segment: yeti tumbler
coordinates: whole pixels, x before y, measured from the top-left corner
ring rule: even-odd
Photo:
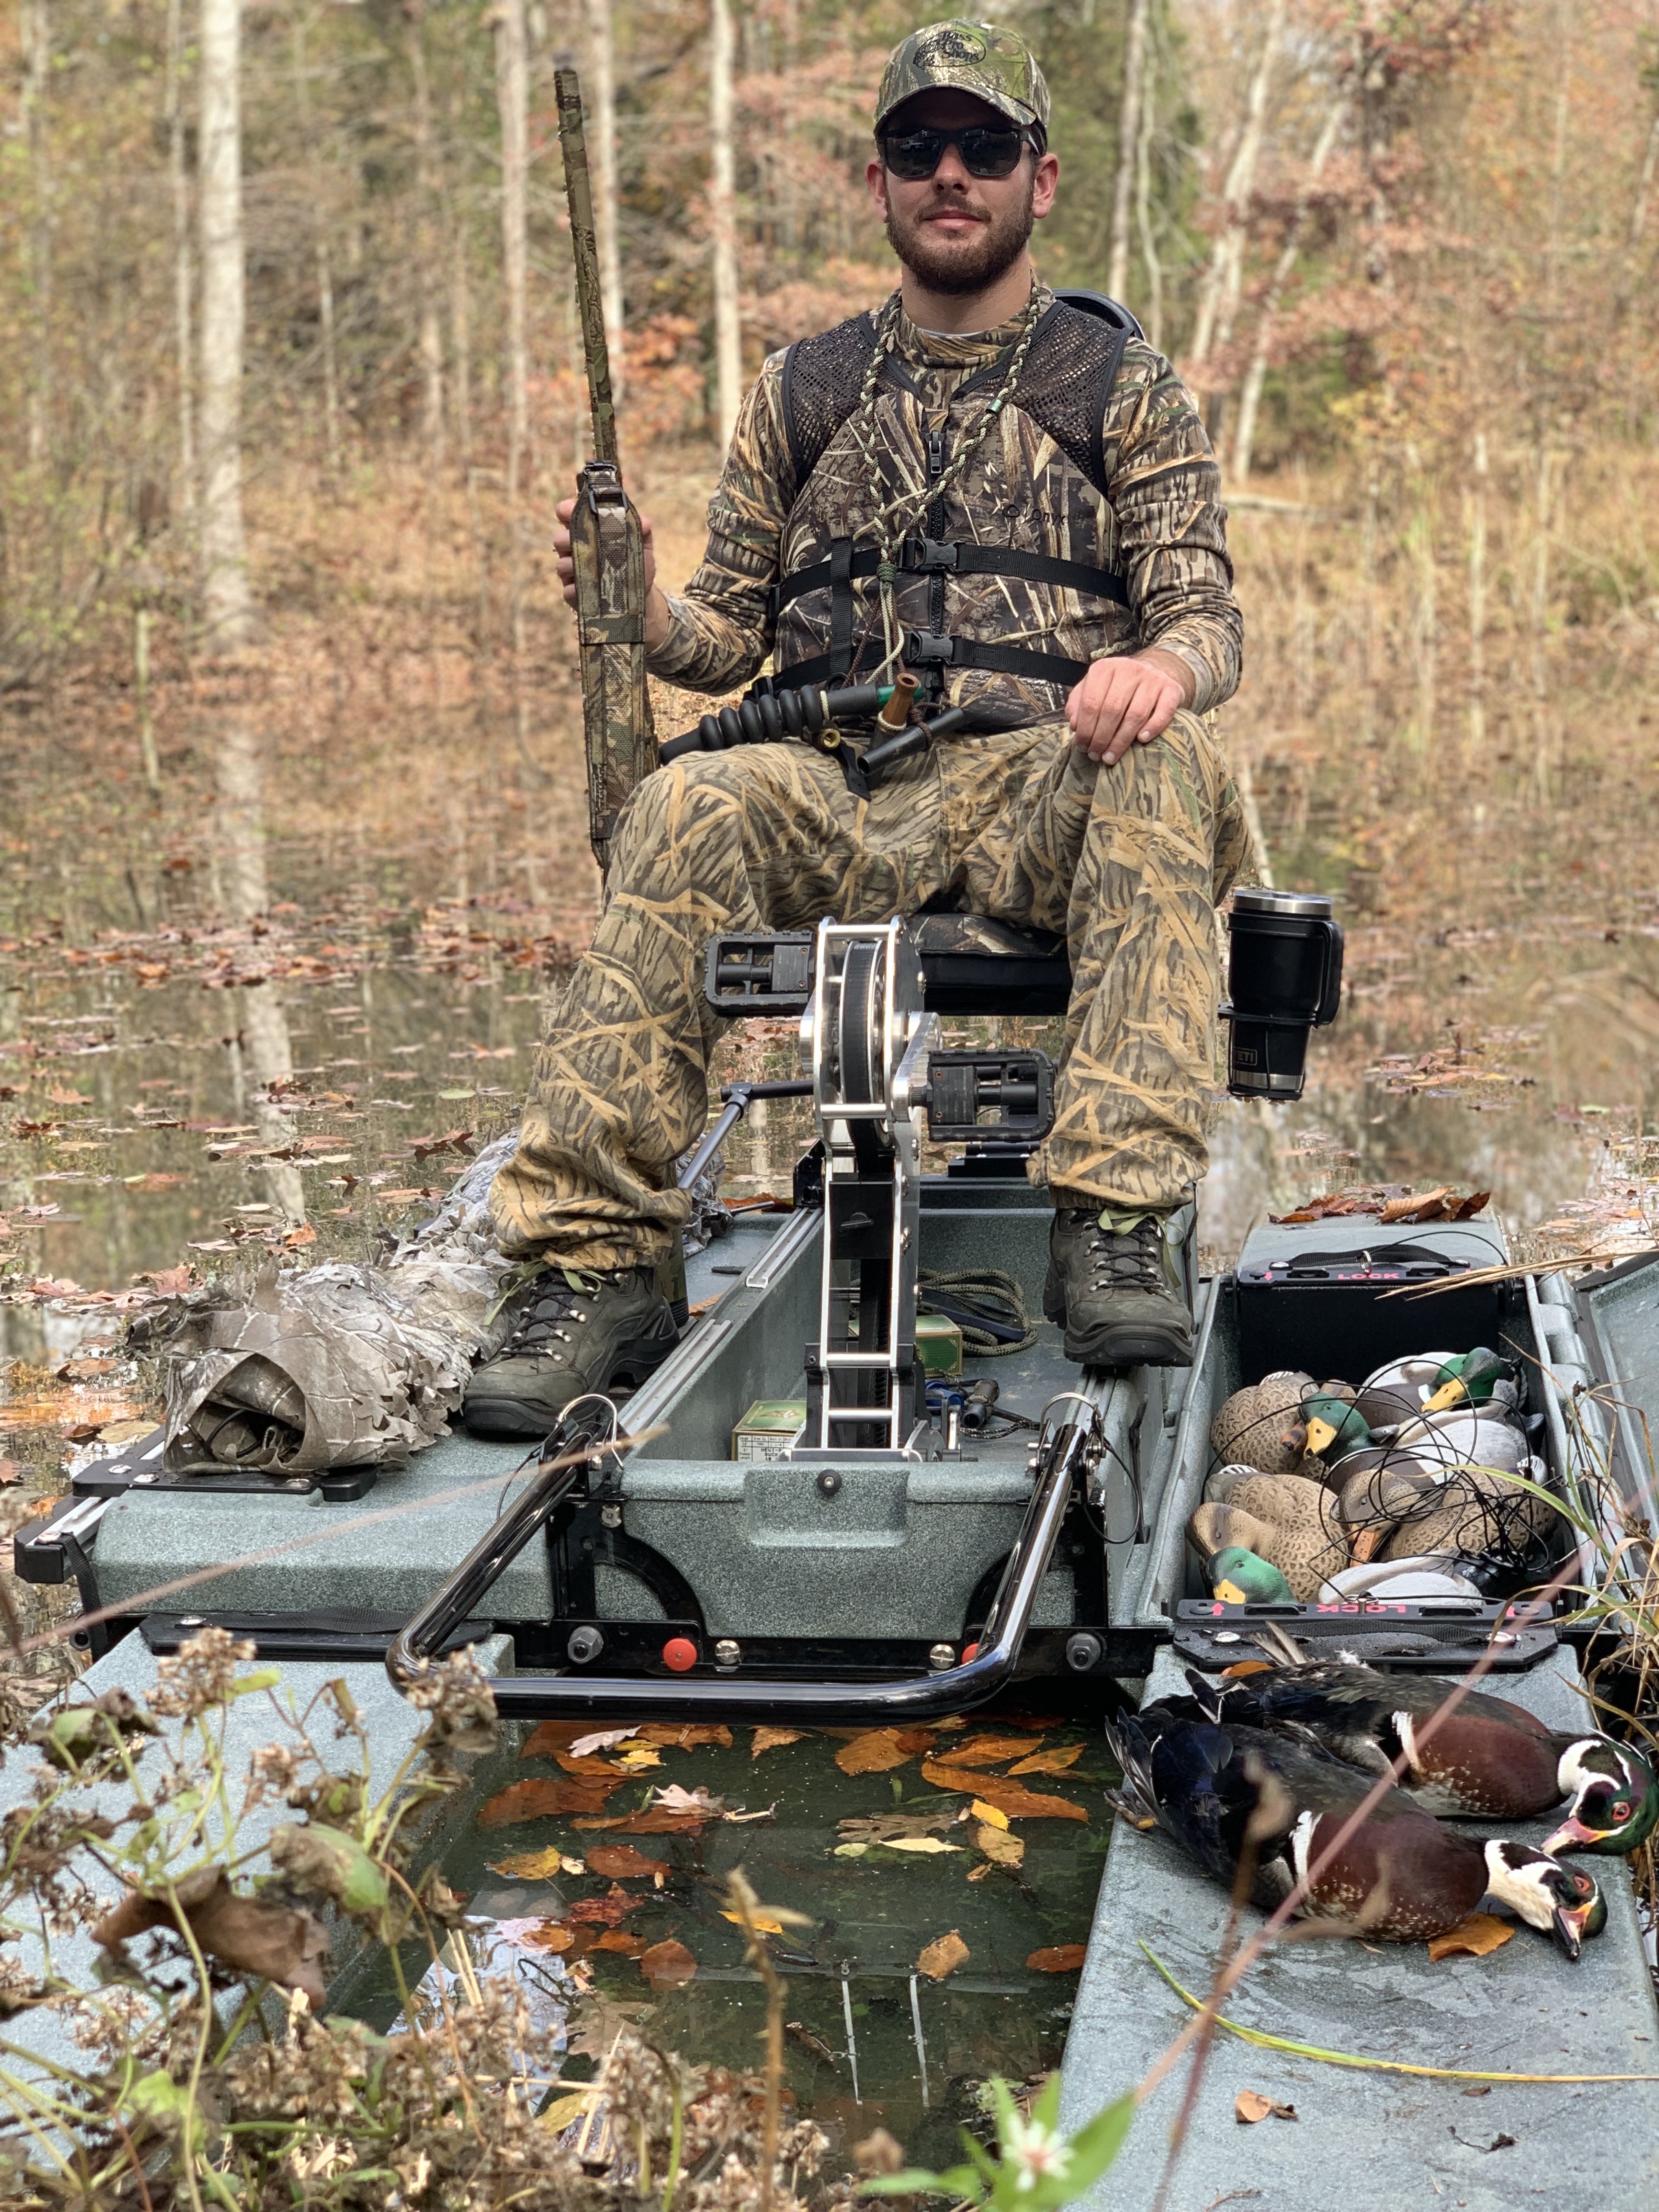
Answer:
[[[1229,1002],[1221,1006],[1221,1018],[1231,1023],[1228,1087],[1235,1094],[1288,1103],[1302,1096],[1309,1030],[1332,1023],[1339,1009],[1343,961],[1343,937],[1328,896],[1250,887],[1236,891],[1230,921]]]

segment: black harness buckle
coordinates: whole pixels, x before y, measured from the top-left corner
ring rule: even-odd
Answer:
[[[904,658],[912,669],[954,665],[957,656],[957,639],[952,635],[931,632],[912,631],[906,634]]]
[[[901,566],[906,573],[954,572],[958,568],[960,547],[955,543],[935,541],[925,537],[905,538],[900,549]]]

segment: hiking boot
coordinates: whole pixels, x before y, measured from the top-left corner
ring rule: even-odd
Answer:
[[[1164,1232],[1164,1216],[1120,1214],[1085,1206],[1061,1206],[1056,1212],[1044,1297],[1045,1316],[1065,1326],[1065,1357],[1085,1367],[1115,1369],[1139,1365],[1189,1366],[1193,1357],[1192,1324]]]
[[[465,1426],[474,1433],[526,1437],[545,1437],[570,1402],[589,1392],[607,1390],[621,1380],[637,1385],[661,1363],[676,1343],[677,1332],[670,1305],[650,1266],[599,1272],[555,1266],[531,1284],[512,1333],[500,1352],[474,1372],[462,1409]]]

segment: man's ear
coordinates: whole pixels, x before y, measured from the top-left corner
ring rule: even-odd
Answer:
[[[1045,152],[1036,162],[1033,182],[1032,216],[1035,220],[1042,220],[1050,212],[1055,198],[1060,167],[1057,156],[1051,152]]]
[[[866,185],[874,204],[884,221],[888,213],[887,181],[884,166],[878,157],[871,160],[867,165],[866,175]]]

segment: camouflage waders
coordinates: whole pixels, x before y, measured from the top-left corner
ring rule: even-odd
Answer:
[[[705,947],[717,930],[803,929],[822,919],[880,921],[951,890],[971,912],[1066,934],[1074,977],[1054,1130],[1033,1170],[1061,1201],[1136,1212],[1174,1206],[1206,1167],[1202,1115],[1210,1086],[1218,976],[1213,907],[1234,880],[1246,851],[1242,814],[1221,755],[1200,720],[1180,714],[1163,738],[1105,769],[1087,762],[1056,717],[1030,728],[944,743],[883,784],[866,805],[851,797],[836,765],[794,744],[685,758],[647,778],[624,809],[613,846],[605,909],[591,949],[578,965],[534,1073],[518,1154],[497,1178],[490,1201],[505,1248],[604,1269],[655,1260],[690,1208],[672,1182],[673,1162],[707,1126],[707,1058],[720,1024],[702,999]]]

